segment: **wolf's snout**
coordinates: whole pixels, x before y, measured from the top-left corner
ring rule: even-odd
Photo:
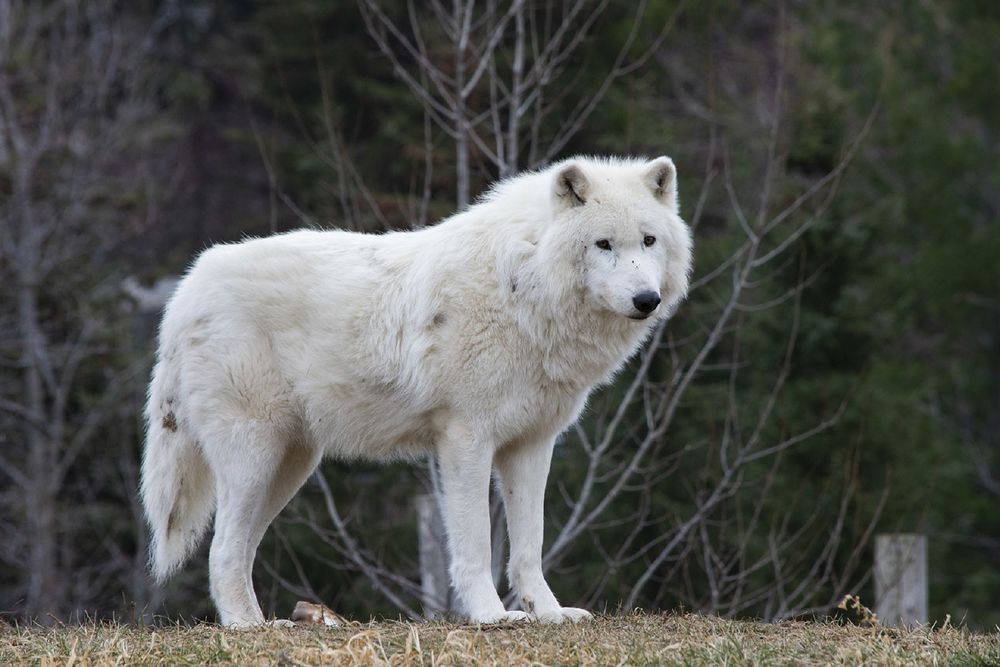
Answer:
[[[650,313],[657,308],[661,301],[659,294],[652,291],[648,291],[637,294],[633,298],[633,304],[638,311],[646,314]]]

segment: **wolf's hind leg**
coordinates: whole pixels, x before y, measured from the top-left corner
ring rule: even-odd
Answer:
[[[264,618],[256,599],[249,576],[250,566],[247,562],[247,546],[250,540],[253,519],[263,501],[263,489],[253,487],[248,483],[244,485],[237,479],[228,484],[217,484],[219,494],[214,533],[211,545],[209,559],[210,589],[222,625],[232,627],[247,627],[263,624]]]
[[[251,575],[254,556],[259,537],[258,522],[269,510],[272,485],[279,472],[290,441],[268,424],[250,420],[215,431],[228,434],[228,441],[214,443],[207,451],[215,477],[217,504],[214,533],[209,556],[209,570],[211,591],[222,625],[239,628],[257,626],[265,622],[253,589]]]
[[[284,455],[267,488],[267,498],[254,520],[251,534],[246,546],[247,579],[252,581],[252,570],[256,552],[269,526],[316,469],[322,456],[322,450],[314,450],[303,444],[294,444],[285,450]]]

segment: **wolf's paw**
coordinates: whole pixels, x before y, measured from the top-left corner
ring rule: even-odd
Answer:
[[[248,631],[257,630],[268,626],[268,622],[262,619],[256,619],[249,615],[242,618],[223,617],[219,624],[227,630]]]
[[[504,611],[502,612],[478,614],[471,616],[470,621],[474,623],[485,624],[512,623],[525,622],[531,620],[528,614],[522,611]]]
[[[593,618],[592,614],[584,609],[569,607],[562,607],[551,611],[537,612],[534,617],[538,622],[545,624],[559,624],[567,622],[576,623]]]

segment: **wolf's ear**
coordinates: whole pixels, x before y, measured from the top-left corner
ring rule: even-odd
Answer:
[[[569,162],[561,167],[554,178],[553,192],[556,202],[566,208],[570,208],[582,205],[586,203],[590,186],[590,182],[579,164],[575,162]]]
[[[672,207],[677,210],[678,206],[676,169],[671,159],[665,155],[650,161],[644,168],[642,179],[651,190],[655,198],[662,203]]]

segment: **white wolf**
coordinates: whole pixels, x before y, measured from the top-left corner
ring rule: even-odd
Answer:
[[[255,552],[268,526],[325,456],[382,461],[436,454],[443,488],[442,510],[451,551],[451,581],[471,620],[484,623],[521,619],[557,622],[589,618],[587,611],[561,606],[542,575],[543,498],[555,437],[577,419],[592,388],[610,378],[686,294],[692,258],[691,233],[678,214],[675,164],[663,157],[651,161],[578,158],[501,182],[471,208],[425,230],[372,235],[334,231],[300,231],[206,249],[180,283],[164,313],[146,412],[148,431],[142,469],[142,498],[153,539],[152,570],[161,581],[182,564],[215,517],[209,561],[211,593],[223,625],[244,627],[265,623],[250,580]],[[523,611],[506,611],[492,581],[488,493],[493,470],[505,503],[510,541],[509,579]]]

